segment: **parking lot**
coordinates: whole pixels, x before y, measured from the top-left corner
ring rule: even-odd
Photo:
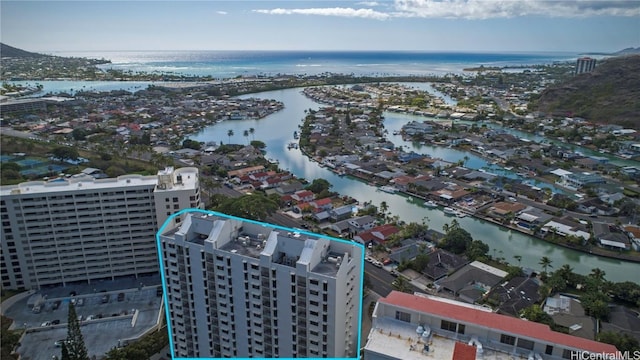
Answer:
[[[163,317],[165,312],[161,310],[162,297],[158,291],[160,281],[158,277],[156,285],[149,279],[141,284],[137,278],[138,287],[133,287],[127,281],[113,282],[106,282],[94,287],[87,285],[43,290],[30,298],[19,301],[5,311],[5,315],[15,320],[14,328],[26,328],[27,332],[21,341],[21,345],[18,349],[22,359],[35,360],[50,360],[54,355],[60,357],[62,349],[56,345],[56,341],[65,339],[67,335],[68,306],[71,302],[75,303],[76,312],[81,322],[81,330],[90,356],[99,358],[112,348],[126,345],[129,339],[136,338],[157,324],[159,317]],[[41,308],[38,314],[33,312],[33,299],[40,295]]]

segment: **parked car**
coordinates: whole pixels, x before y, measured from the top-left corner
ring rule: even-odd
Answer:
[[[51,325],[56,325],[60,324],[61,321],[58,319],[54,320],[51,322]]]
[[[43,327],[51,326],[51,322],[47,321],[45,322],[44,322],[40,325]]]

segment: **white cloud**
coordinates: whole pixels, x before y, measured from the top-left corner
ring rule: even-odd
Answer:
[[[568,17],[615,16],[640,16],[640,2],[635,1],[599,0],[562,0],[558,1],[540,0],[489,0],[396,0],[394,17],[448,18],[479,19],[502,18],[509,18],[523,16]]]
[[[380,12],[370,9],[363,9],[343,8],[338,7],[334,8],[318,8],[296,9],[285,9],[281,8],[271,9],[263,9],[253,10],[253,12],[275,15],[291,15],[295,14],[302,15],[335,16],[340,17],[349,17],[366,18],[380,20],[384,20],[390,17],[390,15],[386,13]]]
[[[222,15],[226,15],[229,13],[225,11],[216,11],[217,14]]]
[[[303,8],[289,9],[281,8],[252,10],[253,12],[274,15],[310,15],[365,18],[379,20],[385,20],[391,18],[436,18],[459,19],[477,19],[510,18],[525,16],[561,17],[567,18],[601,16],[618,16],[629,17],[640,16],[640,1],[630,0],[395,0],[391,12],[378,11],[366,8],[355,9],[338,7],[330,8]],[[382,6],[382,4],[374,1],[363,1],[356,4],[370,7],[377,6]]]

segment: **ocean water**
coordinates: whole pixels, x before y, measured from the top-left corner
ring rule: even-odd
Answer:
[[[448,52],[348,51],[99,51],[85,52],[58,52],[51,55],[82,57],[112,60],[110,64],[105,64],[100,67],[138,72],[169,73],[193,76],[211,76],[215,78],[229,78],[238,76],[290,74],[295,75],[317,75],[327,73],[375,76],[414,75],[444,75],[449,73],[462,74],[464,68],[479,66],[524,66],[557,62],[573,61],[580,55],[573,53],[546,52],[542,53],[480,53]]]

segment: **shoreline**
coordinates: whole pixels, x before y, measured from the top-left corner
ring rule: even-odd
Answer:
[[[477,212],[473,213],[468,211],[460,210],[475,219],[487,222],[505,229],[516,231],[524,235],[527,235],[550,244],[577,251],[581,253],[597,256],[633,263],[640,263],[640,257],[627,256],[623,254],[618,255],[609,253],[607,250],[594,246],[590,249],[586,249],[578,247],[574,247],[564,243],[551,241],[543,237],[538,236],[516,226],[508,225],[503,224],[494,220],[489,217],[479,215]],[[381,185],[350,173],[343,174],[334,168],[325,167],[336,174],[349,177],[352,179],[376,186]],[[415,194],[401,190],[397,190],[395,194],[416,199],[423,201],[427,199]],[[302,153],[310,159],[312,159],[303,149]],[[438,203],[438,206],[445,206],[445,205]],[[594,249],[598,251],[591,251]]]

